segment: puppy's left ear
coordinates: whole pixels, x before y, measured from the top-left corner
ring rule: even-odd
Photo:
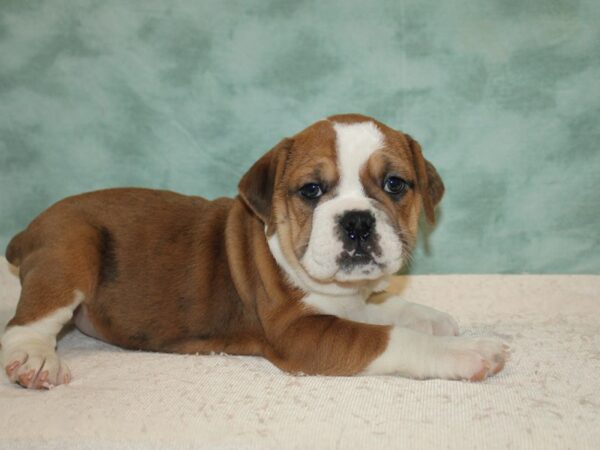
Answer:
[[[424,158],[419,143],[409,135],[405,134],[409,144],[413,159],[413,163],[417,174],[418,188],[422,196],[424,209],[427,220],[431,224],[435,224],[435,215],[434,208],[440,202],[445,190],[442,180],[434,166]]]
[[[287,154],[293,143],[293,139],[285,138],[272,149],[263,156],[248,170],[239,183],[238,188],[240,196],[245,203],[269,228],[267,231],[269,234],[272,227],[271,218],[272,206],[276,185],[281,178],[283,171]]]

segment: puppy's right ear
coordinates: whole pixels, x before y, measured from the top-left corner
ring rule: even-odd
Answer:
[[[283,172],[288,151],[291,147],[293,143],[293,139],[285,138],[277,145],[258,160],[246,173],[242,178],[238,186],[240,196],[249,208],[271,229],[272,204],[276,186],[280,179]]]

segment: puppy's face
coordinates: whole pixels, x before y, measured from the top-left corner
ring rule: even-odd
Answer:
[[[398,271],[408,256],[415,240],[419,213],[423,204],[429,219],[433,222],[433,208],[443,195],[443,185],[433,166],[424,160],[418,144],[407,135],[389,128],[371,118],[357,115],[339,115],[317,122],[290,139],[286,139],[259,160],[240,182],[240,195],[266,224],[269,240],[275,239],[289,269],[301,272],[317,283],[357,284],[379,279]]]

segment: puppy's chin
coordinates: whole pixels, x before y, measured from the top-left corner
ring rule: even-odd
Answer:
[[[350,269],[342,269],[336,273],[334,280],[338,282],[355,282],[370,281],[379,279],[386,275],[374,262],[369,263],[354,267]]]
[[[324,267],[320,267],[313,261],[307,264],[307,260],[301,259],[301,265],[305,272],[314,280],[322,284],[335,283],[343,285],[350,284],[354,285],[367,284],[371,284],[375,281],[384,279],[394,274],[400,270],[402,263],[401,261],[397,261],[387,266],[373,261],[352,265],[346,262],[333,267],[330,265]]]

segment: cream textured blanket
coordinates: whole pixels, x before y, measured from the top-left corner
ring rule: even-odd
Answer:
[[[395,287],[405,298],[444,310],[456,316],[465,335],[499,335],[512,346],[512,357],[503,373],[483,383],[408,380],[392,376],[370,377],[302,377],[286,375],[261,358],[226,356],[186,356],[126,351],[88,338],[76,331],[68,332],[59,343],[59,352],[72,369],[73,382],[49,391],[29,391],[9,384],[5,376],[0,376],[0,448],[100,449],[105,448],[317,449],[418,448],[474,448],[563,449],[600,448],[600,276],[420,276],[397,278]],[[4,326],[13,313],[19,293],[18,280],[8,272],[5,261],[0,261],[0,326]]]

